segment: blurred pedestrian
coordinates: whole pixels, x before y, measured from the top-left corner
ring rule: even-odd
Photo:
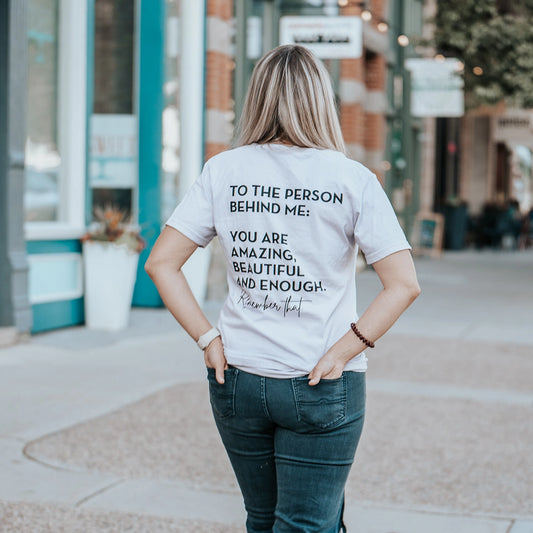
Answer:
[[[346,530],[343,522],[344,488],[364,423],[366,350],[387,331],[420,292],[408,244],[390,204],[374,173],[346,156],[329,76],[323,64],[304,47],[288,45],[275,48],[260,60],[254,70],[243,109],[238,147],[213,157],[168,220],[145,266],[171,313],[204,351],[214,418],[242,492],[247,513],[247,532],[304,532],[336,533]],[[180,269],[198,246],[205,247],[217,234],[227,262],[229,293],[219,318],[218,329],[213,328],[196,302]],[[359,319],[356,312],[355,264],[358,246],[375,269],[384,287]]]

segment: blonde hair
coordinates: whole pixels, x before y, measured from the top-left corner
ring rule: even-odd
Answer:
[[[339,121],[329,74],[323,64],[306,48],[296,45],[284,45],[269,51],[255,66],[248,89],[240,121],[236,145],[241,146],[256,143],[261,144],[273,142],[281,142],[303,147],[309,147],[346,152]]]

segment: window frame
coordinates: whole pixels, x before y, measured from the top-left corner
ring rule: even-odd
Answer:
[[[58,220],[52,221],[24,222],[25,240],[44,240],[78,238],[85,232],[86,149],[87,91],[87,20],[88,0],[59,0],[58,59],[59,63],[58,84],[58,144],[61,161],[58,183],[59,193]]]

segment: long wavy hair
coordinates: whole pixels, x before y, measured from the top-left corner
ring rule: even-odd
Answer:
[[[345,149],[329,73],[320,60],[304,47],[296,45],[282,45],[268,52],[255,66],[248,89],[239,125],[236,147],[254,143],[263,144],[273,142],[291,144],[296,146],[335,150],[344,153]]]

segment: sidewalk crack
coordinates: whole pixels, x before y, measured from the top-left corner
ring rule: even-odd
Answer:
[[[109,484],[86,496],[78,501],[74,505],[75,507],[79,507],[91,499],[125,482],[125,479],[120,479]]]

